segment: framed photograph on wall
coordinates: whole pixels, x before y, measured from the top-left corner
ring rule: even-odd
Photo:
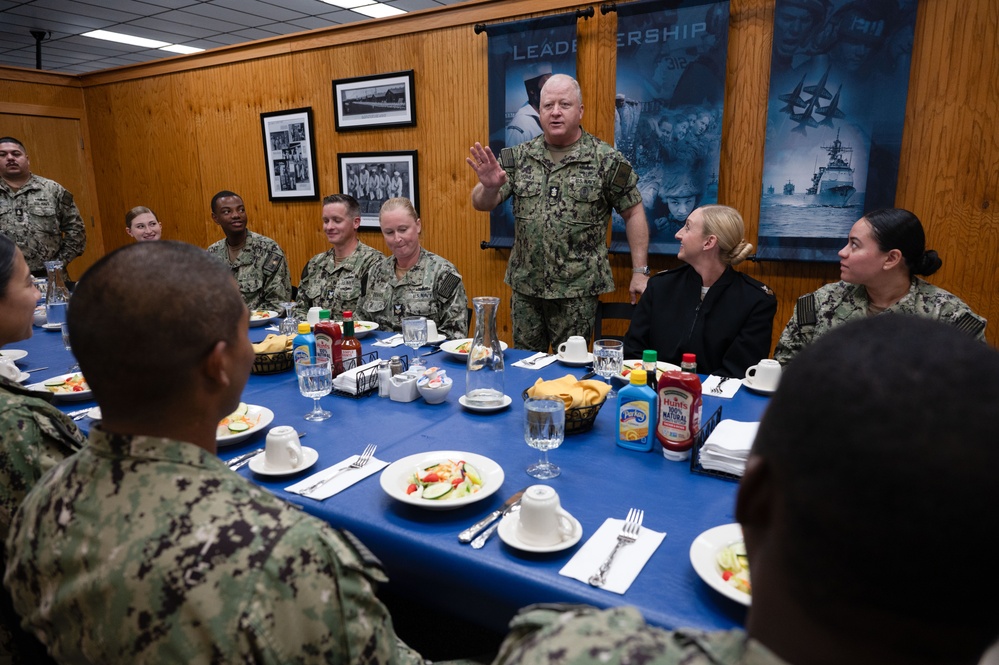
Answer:
[[[338,155],[340,191],[355,197],[360,205],[362,227],[379,228],[378,214],[381,206],[388,199],[401,196],[411,200],[415,208],[419,211],[417,160],[417,151],[357,153],[342,153]]]
[[[332,82],[335,113],[335,125],[337,132],[375,128],[415,126],[416,120],[413,70],[373,76],[336,80]]]
[[[265,162],[270,200],[319,200],[316,170],[316,152],[314,138],[312,108],[301,108],[292,110],[266,113],[261,114]]]

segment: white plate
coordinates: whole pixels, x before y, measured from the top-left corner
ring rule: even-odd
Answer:
[[[76,392],[54,393],[45,386],[45,382],[57,379],[67,379],[80,374],[78,371],[56,376],[27,386],[29,389],[51,393],[56,400],[71,401],[82,401],[92,399],[92,392],[90,389]]]
[[[6,350],[0,350],[0,357],[3,357],[15,362],[24,358],[28,355],[28,351],[17,349],[8,349]]]
[[[304,460],[302,465],[294,468],[277,470],[270,467],[266,461],[266,453],[262,452],[250,459],[248,463],[249,468],[256,474],[264,476],[285,476],[299,473],[310,468],[317,462],[319,454],[316,450],[310,447],[302,446]]]
[[[743,540],[741,526],[736,523],[719,526],[709,529],[696,537],[690,547],[689,554],[692,566],[699,576],[710,586],[722,594],[733,600],[747,606],[751,605],[751,596],[728,584],[722,577],[721,570],[716,561],[716,555],[723,548]]]
[[[582,360],[571,360],[562,356],[560,352],[557,356],[558,361],[566,365],[575,367],[588,365],[593,362],[593,354],[588,352],[586,359]]]
[[[374,322],[355,320],[354,323],[354,334],[355,338],[360,339],[365,337],[370,333],[378,329],[379,329],[379,324]],[[342,321],[334,321],[340,328],[342,332],[344,327]]]
[[[46,323],[41,326],[44,330],[49,331],[61,331],[62,324],[58,323]]]
[[[481,455],[458,451],[433,451],[407,456],[391,464],[382,471],[380,478],[381,487],[389,496],[401,502],[432,510],[448,510],[471,504],[486,498],[496,492],[502,484],[505,476],[501,467],[494,461]],[[446,460],[465,461],[473,465],[482,477],[482,489],[474,494],[454,499],[432,500],[406,493],[410,478],[417,469],[422,469]]]
[[[259,417],[255,425],[244,431],[216,437],[217,445],[222,446],[231,445],[242,441],[261,430],[266,428],[274,419],[274,413],[269,409],[265,407],[254,405],[247,405],[247,415],[251,417],[259,414]]]
[[[99,406],[91,409],[87,411],[85,415],[92,420],[98,421],[102,419],[102,414]]]
[[[755,393],[768,396],[776,393],[776,389],[764,389],[760,387],[754,386],[752,381],[747,378],[742,379],[742,383],[746,388]]]
[[[256,327],[265,325],[280,317],[277,311],[263,310],[257,310],[264,314],[260,316],[251,315],[249,321],[249,327]]]
[[[573,525],[573,532],[563,540],[555,544],[546,546],[539,546],[526,543],[519,539],[517,527],[518,513],[512,513],[503,518],[498,529],[499,537],[508,545],[519,550],[540,553],[556,552],[569,548],[579,542],[583,533],[582,527],[578,520],[571,515],[567,516]]]
[[[458,347],[464,343],[473,341],[471,338],[463,338],[454,340],[447,341],[441,344],[441,349],[446,353],[453,357],[463,361],[467,360],[468,355],[467,351],[458,351]],[[503,351],[507,350],[508,346],[506,343],[501,341],[500,344]]]
[[[624,360],[622,373],[614,376],[613,378],[626,382],[630,382],[630,370],[637,369],[644,367],[640,359],[634,359],[632,360]],[[657,362],[657,381],[663,372],[674,370],[678,372],[681,368],[673,364],[664,362]]]
[[[467,402],[465,396],[463,395],[459,397],[458,401],[460,405],[469,410],[474,412],[487,413],[498,411],[507,408],[512,402],[511,396],[504,395],[501,405],[489,406],[484,406],[472,405]]]

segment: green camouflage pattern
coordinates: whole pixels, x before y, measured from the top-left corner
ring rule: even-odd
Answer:
[[[393,332],[401,332],[401,319],[405,316],[424,316],[435,322],[439,333],[452,340],[467,337],[468,303],[460,273],[451,262],[422,248],[418,261],[401,279],[397,279],[395,272],[396,261],[393,256],[385,257],[371,268],[367,274],[354,318],[378,323],[380,329]]]
[[[598,296],[584,296],[575,298],[555,299],[537,298],[513,291],[511,309],[513,324],[513,340],[516,348],[549,353],[549,346],[557,352],[557,346],[575,334],[587,340],[591,339],[596,312],[599,300]]]
[[[742,630],[722,631],[710,633],[686,629],[671,632],[646,625],[637,609],[625,606],[604,610],[580,606],[548,606],[538,605],[523,609],[511,622],[511,628],[493,665],[637,665],[784,665],[782,661],[758,642],[748,638]]]
[[[303,271],[296,300],[295,315],[300,320],[305,320],[309,308],[315,306],[330,310],[332,319],[340,320],[343,311],[356,309],[361,293],[361,281],[373,265],[385,258],[381,252],[359,241],[355,250],[338,264],[334,262],[334,248],[311,258]]]
[[[396,637],[387,609],[375,598],[374,584],[386,581],[376,559],[327,524],[282,501],[236,473],[215,456],[194,445],[155,437],[110,435],[95,427],[90,434],[90,445],[55,468],[37,484],[14,519],[8,544],[9,563],[4,581],[21,616],[59,662],[224,664],[233,663],[338,663],[357,665],[422,662],[421,658]]]
[[[508,179],[500,191],[501,201],[512,196],[515,219],[515,237],[504,281],[517,292],[541,298],[572,298],[614,291],[613,278],[608,260],[607,230],[612,208],[620,212],[642,202],[637,186],[638,178],[623,155],[608,144],[583,131],[582,136],[560,164],[555,164],[550,158],[542,136],[512,148],[513,166],[504,166]],[[628,175],[615,184],[615,176]]]
[[[841,281],[825,285],[813,293],[816,313],[815,324],[800,323],[797,304],[780,338],[773,357],[785,366],[799,351],[833,328],[849,321],[862,319],[868,316],[869,301],[865,287]],[[908,293],[898,302],[884,310],[881,314],[908,314],[938,320],[956,325],[965,326],[970,322],[977,339],[984,342],[986,320],[973,312],[960,298],[915,276]]]
[[[207,251],[220,260],[231,269],[247,307],[251,310],[267,310],[283,313],[283,309],[278,303],[291,300],[291,286],[289,269],[284,253],[275,241],[265,236],[248,231],[245,244],[239,255],[235,264],[229,261],[225,238],[220,240],[210,246]]]
[[[83,254],[86,244],[85,225],[71,193],[55,181],[32,175],[28,181],[15,192],[0,178],[0,232],[9,237],[22,251],[30,270],[36,274],[45,272],[44,262],[57,259],[62,260],[64,268],[74,259]]]

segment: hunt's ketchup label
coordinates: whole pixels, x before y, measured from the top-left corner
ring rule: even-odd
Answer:
[[[659,381],[657,395],[658,413],[656,435],[662,445],[664,458],[673,461],[681,461],[689,458],[691,449],[700,430],[702,406],[702,393],[700,378],[695,373],[672,370],[663,373]]]

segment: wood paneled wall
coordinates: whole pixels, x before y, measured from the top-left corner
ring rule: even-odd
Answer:
[[[314,110],[320,190],[323,194],[338,191],[337,153],[418,149],[423,245],[451,259],[461,269],[469,295],[498,295],[508,303],[511,291],[501,282],[509,252],[478,248],[488,236],[488,215],[473,210],[468,197],[476,177],[464,162],[469,144],[487,138],[486,35],[473,33],[474,24],[593,6],[596,16],[578,22],[578,68],[586,109],[583,125],[606,140],[612,138],[616,14],[601,15],[599,3],[576,5],[566,0],[479,0],[449,8],[308,33],[78,77],[84,96],[102,230],[103,251],[126,244],[123,215],[132,205],[149,205],[165,224],[165,236],[205,246],[222,236],[209,217],[209,199],[220,188],[241,192],[249,208],[251,228],[276,239],[287,252],[295,283],[306,260],[327,247],[319,225],[320,204],[268,201],[259,113],[308,106]],[[929,246],[940,251],[945,266],[931,281],[956,293],[992,322],[987,334],[994,345],[999,339],[999,298],[996,275],[999,252],[999,219],[994,205],[999,187],[999,5],[992,0],[920,0],[896,205],[913,210],[927,226]],[[732,0],[719,199],[743,211],[750,240],[757,234],[774,0]],[[334,131],[331,80],[408,69],[415,70],[418,125],[414,128],[338,133]],[[780,302],[774,333],[775,340],[790,314],[796,297],[838,277],[836,265],[768,262],[739,267],[774,288]],[[606,300],[625,300],[630,271],[629,256],[611,258],[619,289]],[[30,83],[32,98],[51,99],[49,83]],[[385,251],[379,232],[366,229],[362,240]],[[509,311],[503,307],[500,320],[501,336],[510,341]],[[676,258],[653,257],[654,270],[676,265]]]

